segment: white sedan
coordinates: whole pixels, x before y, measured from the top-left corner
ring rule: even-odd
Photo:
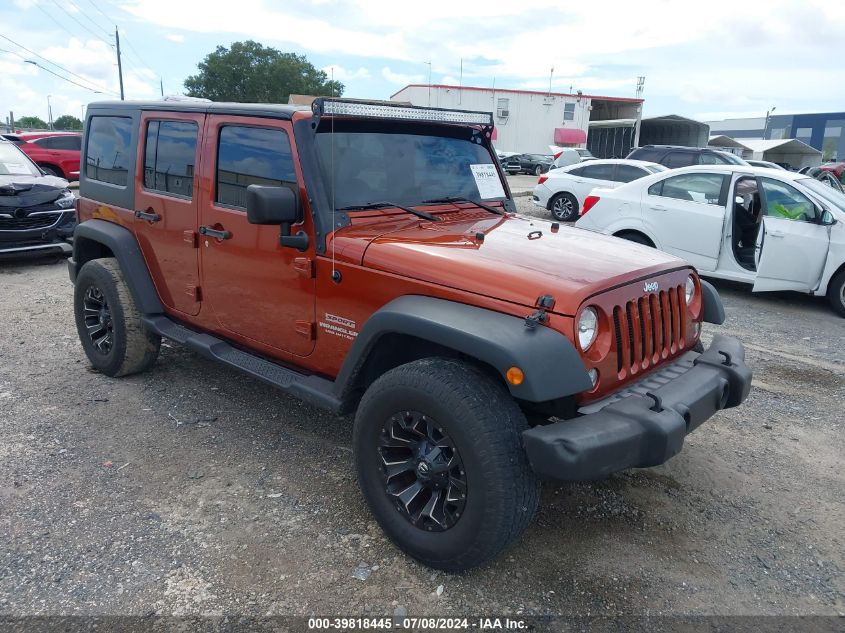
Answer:
[[[586,199],[577,227],[617,236],[651,246],[686,259],[704,275],[753,284],[753,291],[793,290],[816,295],[827,295],[835,310],[845,317],[845,195],[807,176],[783,170],[737,165],[700,165],[653,175],[614,189],[597,189]]]
[[[561,221],[571,221],[576,220],[585,200],[594,187],[612,188],[667,169],[662,165],[644,161],[621,159],[598,159],[571,165],[550,171],[540,177],[533,193],[533,202],[550,211],[554,219]]]

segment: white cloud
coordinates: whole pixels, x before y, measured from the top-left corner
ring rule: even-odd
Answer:
[[[169,40],[176,43],[184,43],[185,39],[184,35],[177,33],[171,33],[164,36]]]
[[[371,75],[368,69],[362,66],[353,71],[345,68],[336,64],[332,64],[322,69],[329,77],[342,82],[357,80],[363,80],[370,79]]]
[[[382,77],[393,84],[404,85],[415,83],[421,83],[425,80],[422,74],[406,74],[394,72],[388,67],[383,67],[381,73]]]

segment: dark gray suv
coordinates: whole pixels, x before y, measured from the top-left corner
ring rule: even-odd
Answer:
[[[731,153],[707,148],[663,145],[647,145],[632,150],[626,158],[659,163],[671,169],[701,164],[706,165],[735,164],[748,165],[743,159]]]

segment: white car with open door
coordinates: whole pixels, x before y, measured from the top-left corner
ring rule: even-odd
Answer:
[[[785,171],[738,165],[702,165],[673,170],[640,179],[614,189],[595,189],[585,201],[577,227],[617,236],[654,247],[686,259],[704,275],[753,284],[753,291],[792,290],[817,295],[827,295],[834,309],[845,317],[845,195],[805,175]]]
[[[613,188],[649,175],[667,170],[665,166],[645,161],[618,159],[595,159],[552,170],[540,177],[533,193],[533,203],[549,210],[554,219],[561,221],[573,221],[577,219],[585,199],[595,187]]]

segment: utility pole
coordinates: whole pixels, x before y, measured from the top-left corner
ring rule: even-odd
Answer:
[[[122,66],[120,49],[119,32],[117,26],[115,26],[115,34],[116,50],[118,70],[119,75],[120,93],[120,98],[122,102],[124,99],[124,88],[122,70]]]
[[[460,60],[459,91],[458,95],[459,97],[458,103],[461,104],[462,98],[462,57]]]
[[[432,61],[424,62],[429,66],[428,81],[428,106],[431,106],[431,87],[432,65]]]
[[[552,65],[550,72],[550,74],[549,87],[548,96],[551,97],[552,87],[554,68]]]
[[[164,97],[163,82],[163,78],[160,77],[160,93],[162,98]]]
[[[637,115],[635,127],[635,132],[633,142],[633,147],[635,148],[639,146],[640,132],[642,118],[643,104],[641,101],[637,106]],[[636,88],[636,98],[641,100],[644,90],[645,76],[638,76]]]
[[[53,128],[53,120],[52,113],[51,104],[50,100],[52,95],[47,94],[48,112],[48,122],[49,128],[52,132]]]
[[[772,107],[771,109],[767,111],[765,119],[763,134],[764,141],[767,137],[770,119],[771,114],[775,113],[776,107]]]

